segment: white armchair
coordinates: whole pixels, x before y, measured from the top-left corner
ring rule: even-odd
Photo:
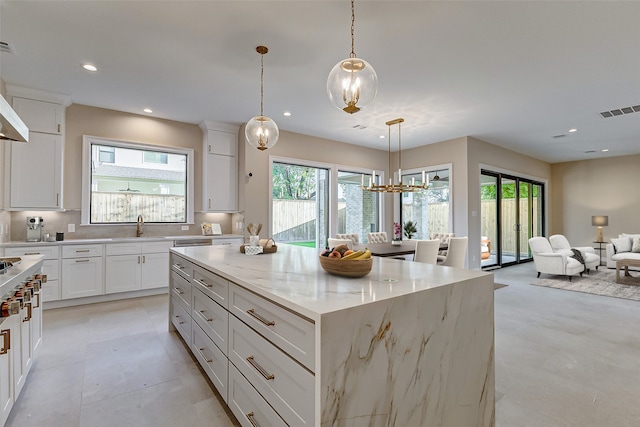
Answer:
[[[549,241],[554,252],[559,253],[563,253],[569,256],[573,256],[572,248],[580,251],[585,263],[585,267],[588,273],[594,266],[597,270],[600,263],[600,256],[595,254],[595,249],[592,247],[572,247],[567,239],[564,235],[557,234],[549,237]]]
[[[351,233],[347,234],[336,234],[336,239],[350,239],[354,242],[352,243],[358,244],[359,242],[359,235],[354,233]]]
[[[529,245],[531,249],[537,272],[537,278],[542,273],[554,275],[564,275],[568,276],[571,282],[571,276],[578,274],[582,275],[585,267],[577,260],[564,253],[553,252],[551,245],[545,237],[534,237],[529,239]]]

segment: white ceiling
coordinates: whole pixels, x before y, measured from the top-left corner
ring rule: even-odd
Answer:
[[[326,92],[326,77],[333,66],[350,53],[350,1],[0,1],[0,40],[10,43],[16,54],[0,53],[0,74],[6,83],[70,95],[75,103],[141,114],[144,107],[153,108],[155,117],[193,123],[208,120],[240,124],[260,113],[260,58],[254,47],[266,44],[264,110],[281,129],[386,150],[386,121],[403,116],[402,147],[407,148],[469,135],[550,162],[555,162],[640,153],[640,112],[603,120],[599,112],[640,104],[640,58],[637,35],[640,1],[561,2],[549,1],[356,1],[355,52],[374,66],[380,83],[375,103],[351,116],[330,105]],[[88,73],[79,66],[87,61],[99,67],[98,73]],[[292,117],[283,117],[283,111],[292,111]],[[580,129],[569,135],[569,128]]]

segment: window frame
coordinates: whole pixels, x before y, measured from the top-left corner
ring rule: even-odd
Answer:
[[[91,186],[91,176],[92,172],[91,157],[91,149],[93,144],[146,151],[160,151],[173,154],[186,155],[186,177],[187,181],[186,186],[186,217],[184,222],[163,222],[154,224],[194,224],[194,150],[190,148],[175,147],[108,138],[99,137],[88,135],[83,135],[82,148],[82,180],[81,221],[80,225],[85,226],[117,226],[125,224],[132,224],[136,222],[98,223],[91,223],[90,218]]]

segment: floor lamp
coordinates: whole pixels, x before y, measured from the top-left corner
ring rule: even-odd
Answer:
[[[596,242],[603,242],[603,234],[602,227],[604,226],[608,226],[608,216],[592,216],[592,226],[597,226],[597,235]]]

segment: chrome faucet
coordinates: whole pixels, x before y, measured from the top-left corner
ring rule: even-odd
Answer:
[[[137,221],[136,236],[137,237],[139,237],[144,234],[143,230],[144,226],[144,222],[143,217],[142,215],[138,215]]]

